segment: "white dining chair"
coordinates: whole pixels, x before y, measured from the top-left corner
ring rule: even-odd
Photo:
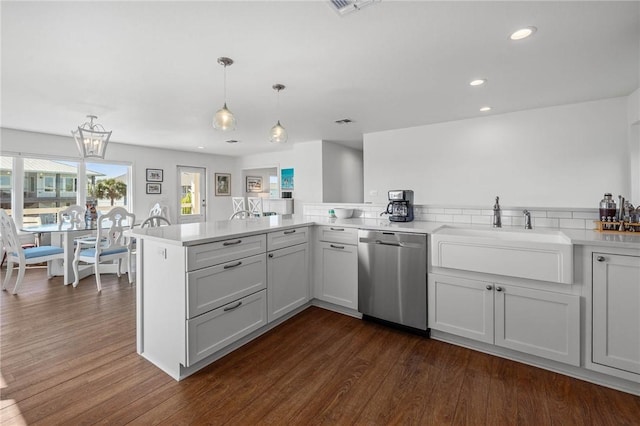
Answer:
[[[5,210],[0,209],[0,231],[2,241],[7,257],[7,270],[5,278],[2,285],[2,290],[6,289],[13,273],[14,265],[18,264],[18,275],[12,293],[16,295],[22,283],[25,273],[26,265],[47,262],[48,277],[51,278],[51,262],[55,260],[61,260],[65,257],[63,248],[54,246],[42,246],[27,248],[23,248],[13,219],[7,214]]]
[[[245,198],[243,197],[232,197],[233,209],[233,213],[236,213],[240,211],[246,210],[245,203]]]
[[[160,203],[155,203],[151,208],[148,215],[149,217],[156,216],[161,216],[170,220],[169,212],[169,208],[165,205]]]
[[[261,217],[263,214],[263,199],[259,197],[248,197],[248,209],[252,216]]]
[[[63,209],[58,212],[58,230],[66,229],[70,229],[77,230],[85,228],[85,218],[86,208],[78,205],[71,205]]]
[[[133,282],[132,266],[129,260],[132,243],[132,239],[124,235],[125,231],[132,229],[136,216],[122,207],[115,207],[108,212],[100,216],[97,220],[97,236],[95,240],[78,239],[73,264],[75,279],[73,283],[74,288],[79,284],[79,272],[78,267],[80,261],[90,264],[94,264],[97,289],[101,292],[100,264],[117,261],[117,274],[120,278],[122,260],[126,260],[129,283]]]

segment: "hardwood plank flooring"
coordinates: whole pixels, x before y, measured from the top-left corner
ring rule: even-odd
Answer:
[[[14,296],[4,290],[0,296],[0,371],[3,377],[0,392],[0,421],[1,425],[158,424],[220,424],[241,425],[266,424],[319,424],[514,425],[640,425],[640,398],[536,368],[312,307],[252,342],[181,382],[175,381],[135,353],[135,288],[125,279],[105,274],[102,293],[97,293],[93,276],[82,280],[77,288],[62,285],[62,278],[47,279],[43,268],[28,269],[20,295]]]

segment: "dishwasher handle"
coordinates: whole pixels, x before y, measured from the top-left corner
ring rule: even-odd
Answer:
[[[362,244],[371,244],[382,245],[398,247],[403,247],[404,245],[403,243],[395,242],[388,242],[377,239],[376,240],[367,238],[360,238],[359,241]]]

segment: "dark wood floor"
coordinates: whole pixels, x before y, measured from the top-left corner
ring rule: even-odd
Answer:
[[[436,424],[625,425],[640,424],[640,398],[503,359],[413,335],[316,308],[309,309],[251,343],[183,381],[178,383],[135,353],[135,288],[128,284],[126,277],[105,276],[102,294],[97,293],[93,277],[83,280],[77,288],[63,286],[60,278],[47,280],[43,269],[29,270],[20,295],[14,296],[5,291],[1,296],[1,367],[2,379],[0,424],[22,424],[230,424],[237,425],[268,424]]]

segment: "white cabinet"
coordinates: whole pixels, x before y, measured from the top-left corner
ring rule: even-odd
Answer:
[[[285,214],[293,214],[293,199],[289,198],[283,198],[279,199],[263,199],[263,212],[271,212],[282,215]]]
[[[562,362],[578,366],[580,362],[580,319],[579,296],[478,280],[434,274],[429,274],[429,327],[433,329]]]
[[[592,299],[593,310],[592,349],[592,359],[594,363],[636,374],[640,374],[640,257],[603,253],[593,253],[592,264],[593,268]]]
[[[267,270],[268,292],[267,296],[268,306],[268,322],[283,316],[308,302],[310,298],[308,265],[309,261],[309,252],[307,239],[308,233],[307,227],[284,230],[267,234],[267,246],[269,250],[267,257]]]
[[[318,239],[315,252],[314,295],[317,299],[355,310],[358,308],[358,263],[357,240],[357,229],[344,228],[340,227],[320,226],[317,230]]]

